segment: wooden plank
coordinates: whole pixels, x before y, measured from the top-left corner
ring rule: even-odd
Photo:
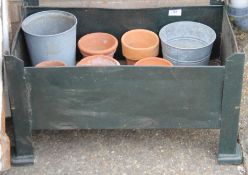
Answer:
[[[143,68],[124,66],[119,67],[103,68],[55,68],[47,69],[25,68],[29,96],[30,106],[32,109],[32,125],[33,129],[48,129],[107,128],[220,128],[219,123],[221,111],[221,103],[223,83],[223,73],[224,67],[197,67],[148,68]]]
[[[46,0],[40,0],[40,5],[43,6],[52,6],[77,7],[89,7],[110,8],[149,8],[177,6],[194,6],[209,5],[209,0],[158,0],[142,0],[144,1],[138,0],[61,0],[52,0],[54,1]]]
[[[31,131],[31,122],[32,122],[31,118],[29,102],[27,100],[28,96],[27,89],[25,82],[24,71],[24,66],[23,61],[15,57],[11,56],[5,56],[5,62],[8,81],[8,89],[10,101],[11,111],[12,117],[12,121],[14,128],[15,147],[14,151],[12,155],[12,163],[20,165],[21,164],[32,164],[33,162],[32,134]]]
[[[226,64],[224,84],[222,104],[222,108],[221,129],[220,135],[219,154],[218,159],[220,163],[227,164],[238,164],[242,163],[243,158],[241,149],[238,143],[238,134],[239,120],[240,106],[241,96],[243,77],[243,73],[245,56],[244,53],[237,54],[237,53],[227,58]]]
[[[25,3],[22,5],[27,6],[39,6],[39,0],[21,0]]]
[[[51,0],[39,0],[39,4],[42,6],[52,6],[59,7],[57,6],[64,7],[92,7],[113,8],[142,8],[142,7],[146,8],[159,7],[180,6],[194,6],[199,5],[197,6],[204,5],[209,5],[210,0],[172,0],[174,1],[168,0],[142,0],[144,1],[136,0]],[[21,3],[21,0],[9,0],[11,5],[14,4]],[[25,1],[29,1],[31,0],[27,0]]]
[[[224,11],[222,27],[223,30],[221,38],[221,57],[223,64],[225,64],[227,58],[228,58],[233,55],[233,54],[238,52],[238,47],[234,32],[233,32],[231,23],[230,23],[228,15],[226,11]]]

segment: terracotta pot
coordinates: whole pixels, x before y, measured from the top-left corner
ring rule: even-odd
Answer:
[[[161,66],[170,67],[174,65],[169,61],[165,59],[156,57],[148,57],[150,58],[146,58],[142,59],[135,63],[135,66]]]
[[[84,58],[79,62],[78,62],[76,66],[80,67],[81,66],[119,66],[120,64],[117,60],[109,56],[105,55],[95,55],[93,56],[89,56]]]
[[[127,32],[123,35],[121,39],[122,45],[122,51],[127,60],[127,64],[132,64],[132,62],[128,60],[138,61],[138,60],[149,57],[156,57],[159,53],[159,38],[156,33],[153,32],[148,30],[142,29],[136,29]]]
[[[95,55],[108,55],[112,57],[116,51],[118,45],[118,41],[113,35],[106,33],[90,33],[92,34],[88,34],[80,38],[80,39],[78,42],[78,46],[82,55],[85,57]]]
[[[41,68],[45,67],[43,68],[48,67],[63,67],[67,65],[64,63],[64,62],[56,60],[47,60],[49,61],[44,61],[36,65],[35,67]]]

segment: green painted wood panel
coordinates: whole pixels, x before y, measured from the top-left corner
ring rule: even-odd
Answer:
[[[244,53],[239,53],[241,54],[236,53],[226,59],[226,63],[224,83],[222,106],[221,130],[220,134],[219,153],[218,159],[222,163],[231,163],[238,164],[242,163],[243,158],[240,149],[240,145],[238,145],[238,132],[239,122],[240,106],[242,87],[244,67],[245,57]]]
[[[24,68],[23,61],[15,57],[11,56],[5,56],[4,61],[6,68],[9,89],[8,90],[11,110],[12,120],[14,128],[14,144],[11,146],[15,146],[14,156],[24,156],[28,155],[29,156],[33,154],[32,143],[31,121],[32,121],[29,109],[30,108],[29,103],[26,99],[27,95],[24,73]]]
[[[39,6],[39,0],[23,0],[23,6]]]
[[[233,54],[238,52],[238,47],[235,35],[234,36],[234,31],[233,31],[231,23],[230,23],[228,15],[226,11],[224,11],[222,27],[223,31],[222,32],[221,52],[221,56],[220,57],[222,61],[222,64],[225,64],[227,59],[233,55]]]
[[[24,5],[29,6],[38,6],[39,4],[39,0],[22,0],[24,1]],[[220,5],[224,3],[220,0],[210,0],[210,4],[214,5],[219,4]],[[197,5],[197,2],[196,3]]]
[[[221,115],[221,104],[223,81],[224,67],[174,67],[170,68],[150,67],[145,68],[143,67],[122,66],[120,67],[101,67],[95,68],[91,67],[73,68],[25,68],[25,75],[27,78],[27,85],[29,88],[30,105],[32,112],[32,120],[33,129],[72,129],[81,128],[85,129],[94,128],[177,128],[219,128],[219,122]]]

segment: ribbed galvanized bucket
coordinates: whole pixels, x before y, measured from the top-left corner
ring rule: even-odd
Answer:
[[[58,60],[63,61],[66,65],[71,66],[75,65],[76,49],[76,31],[77,21],[76,17],[72,14],[64,11],[50,10],[52,11],[44,11],[36,13],[28,17],[23,21],[22,25],[22,29],[24,32],[26,41],[32,62],[33,66],[43,61],[50,60]]]
[[[182,22],[177,22],[169,24],[163,27],[160,31],[159,35],[161,40],[162,46],[163,57],[171,61],[175,65],[193,66],[204,65],[208,65],[212,49],[213,44],[216,38],[216,34],[214,30],[207,26],[203,24],[194,22],[186,21],[180,21]]]

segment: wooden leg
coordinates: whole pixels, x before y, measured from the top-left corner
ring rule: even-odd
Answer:
[[[31,111],[28,99],[28,90],[25,83],[24,68],[23,61],[16,58],[12,56],[5,56],[5,61],[8,83],[8,89],[10,101],[12,120],[14,128],[14,136],[15,146],[12,153],[12,164],[16,165],[20,165],[33,164],[34,159],[33,154],[32,142],[31,123]]]
[[[227,60],[226,65],[223,94],[222,107],[222,113],[221,126],[220,137],[219,152],[218,159],[219,163],[224,164],[242,164],[243,158],[241,148],[237,141],[238,141],[238,136],[239,116],[241,96],[242,84],[243,78],[244,56],[243,54],[235,54]]]

